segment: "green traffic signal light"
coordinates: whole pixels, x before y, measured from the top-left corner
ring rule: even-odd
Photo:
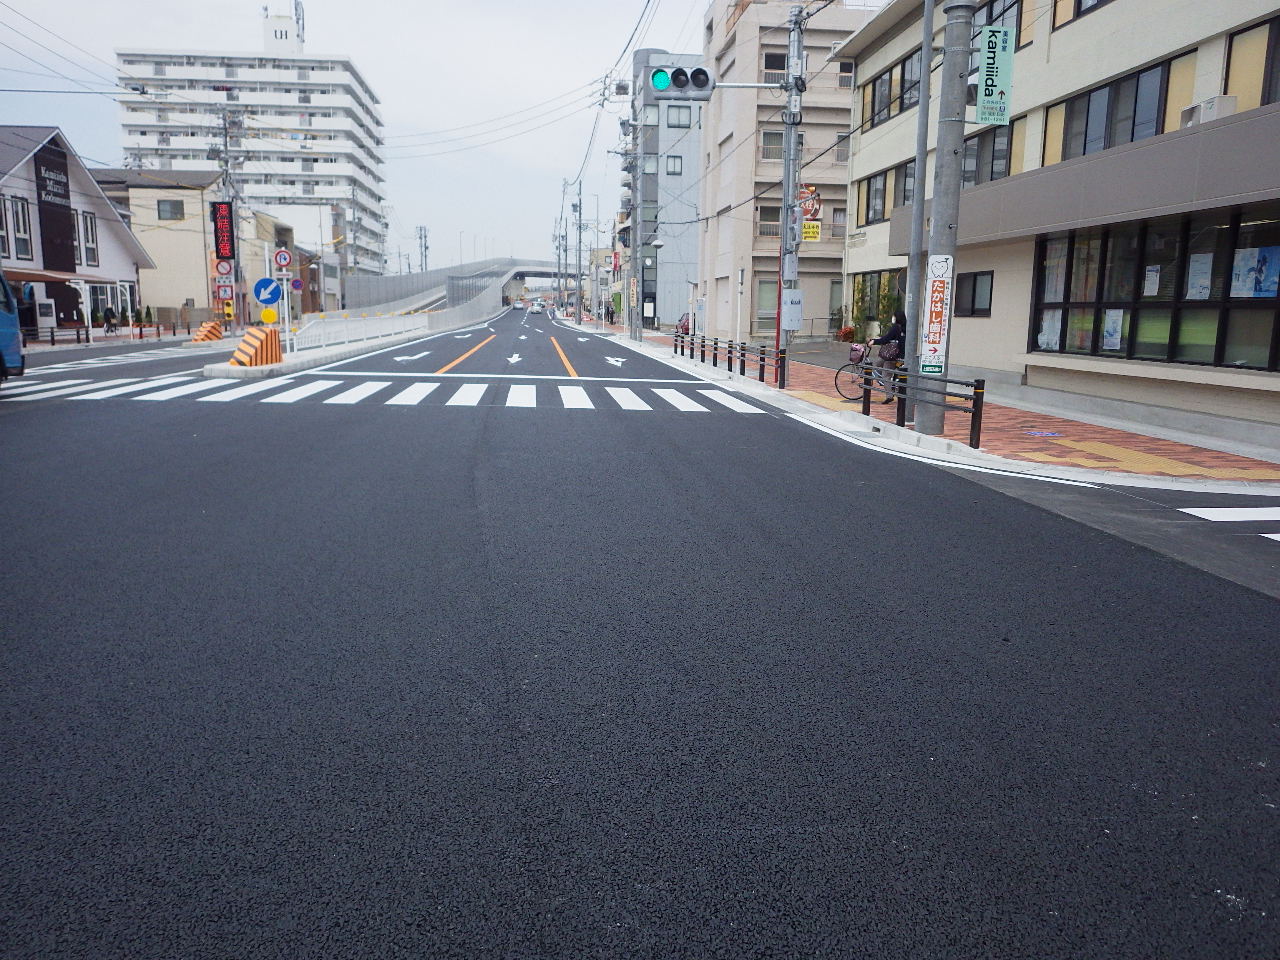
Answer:
[[[651,76],[651,84],[654,90],[659,91],[666,91],[671,85],[671,75],[666,69],[655,69]]]

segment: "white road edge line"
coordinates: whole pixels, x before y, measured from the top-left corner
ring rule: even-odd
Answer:
[[[920,462],[934,466],[1050,483],[1096,489],[1100,488],[1098,484],[1081,481],[997,469],[977,465],[946,461],[901,451],[892,450],[849,435],[815,422],[796,414],[786,414],[786,416],[810,427],[857,446],[883,454]]]

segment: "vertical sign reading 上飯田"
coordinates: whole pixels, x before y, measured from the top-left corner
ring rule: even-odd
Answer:
[[[987,26],[980,29],[977,45],[979,60],[976,109],[976,123],[1006,125],[1010,122],[1010,104],[1012,89],[1012,72],[1013,58],[1012,29],[1005,27]]]
[[[75,213],[71,206],[67,156],[65,151],[50,142],[41,147],[34,156],[38,216],[40,226],[44,269],[67,272],[76,272],[75,239]]]
[[[236,255],[235,244],[236,236],[233,203],[229,201],[215,201],[210,203],[210,216],[213,226],[214,256],[216,260],[234,260]]]
[[[926,322],[921,329],[920,344],[920,374],[942,376],[945,372],[945,362],[953,295],[953,281],[954,257],[934,254],[928,258],[926,277]]]

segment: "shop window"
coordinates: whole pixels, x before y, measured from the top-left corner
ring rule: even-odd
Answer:
[[[157,216],[159,220],[180,220],[184,219],[184,201],[180,200],[159,200],[157,203]]]
[[[13,258],[20,260],[33,260],[33,251],[29,204],[25,198],[13,197],[11,201],[13,245]]]
[[[1073,254],[1071,264],[1070,301],[1075,302],[1092,301],[1096,299],[1100,274],[1102,238],[1101,231],[1082,231],[1074,237]]]
[[[991,315],[991,306],[993,279],[993,271],[977,272],[959,274],[956,279],[954,312],[956,316],[980,316],[985,317]]]
[[[1127,302],[1134,300],[1137,287],[1137,274],[1140,262],[1139,229],[1135,223],[1114,228],[1108,237],[1103,300],[1110,302],[1122,301]]]
[[[1176,288],[1176,275],[1181,249],[1181,231],[1179,218],[1167,218],[1150,222],[1147,227],[1141,294],[1143,300],[1171,300],[1175,298]]]
[[[1244,111],[1280,100],[1280,17],[1270,21],[1231,35],[1225,93],[1237,97],[1237,110]]]
[[[1271,299],[1277,297],[1280,275],[1280,203],[1274,202],[1259,206],[1256,212],[1242,216],[1234,249],[1229,297],[1235,298],[1256,299],[1262,298]]]
[[[1220,312],[1218,308],[1192,308],[1182,308],[1179,313],[1173,353],[1174,359],[1179,361],[1209,364],[1214,360],[1215,345],[1217,340]]]
[[[1228,311],[1227,327],[1222,361],[1224,365],[1267,368],[1275,326],[1275,311],[1271,309],[1263,310],[1243,308],[1233,308]]]
[[[1170,332],[1172,324],[1172,311],[1164,308],[1144,308],[1139,311],[1134,353],[1134,357],[1153,359],[1167,359]]]

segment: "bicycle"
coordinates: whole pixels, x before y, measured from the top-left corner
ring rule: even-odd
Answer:
[[[850,348],[850,363],[844,365],[835,372],[835,385],[838,393],[846,400],[861,400],[863,392],[865,379],[868,373],[870,344],[854,344]],[[869,371],[874,384],[873,389],[878,389],[891,399],[897,396],[894,381],[896,372],[904,367],[903,360],[894,361],[893,368],[875,367]]]

